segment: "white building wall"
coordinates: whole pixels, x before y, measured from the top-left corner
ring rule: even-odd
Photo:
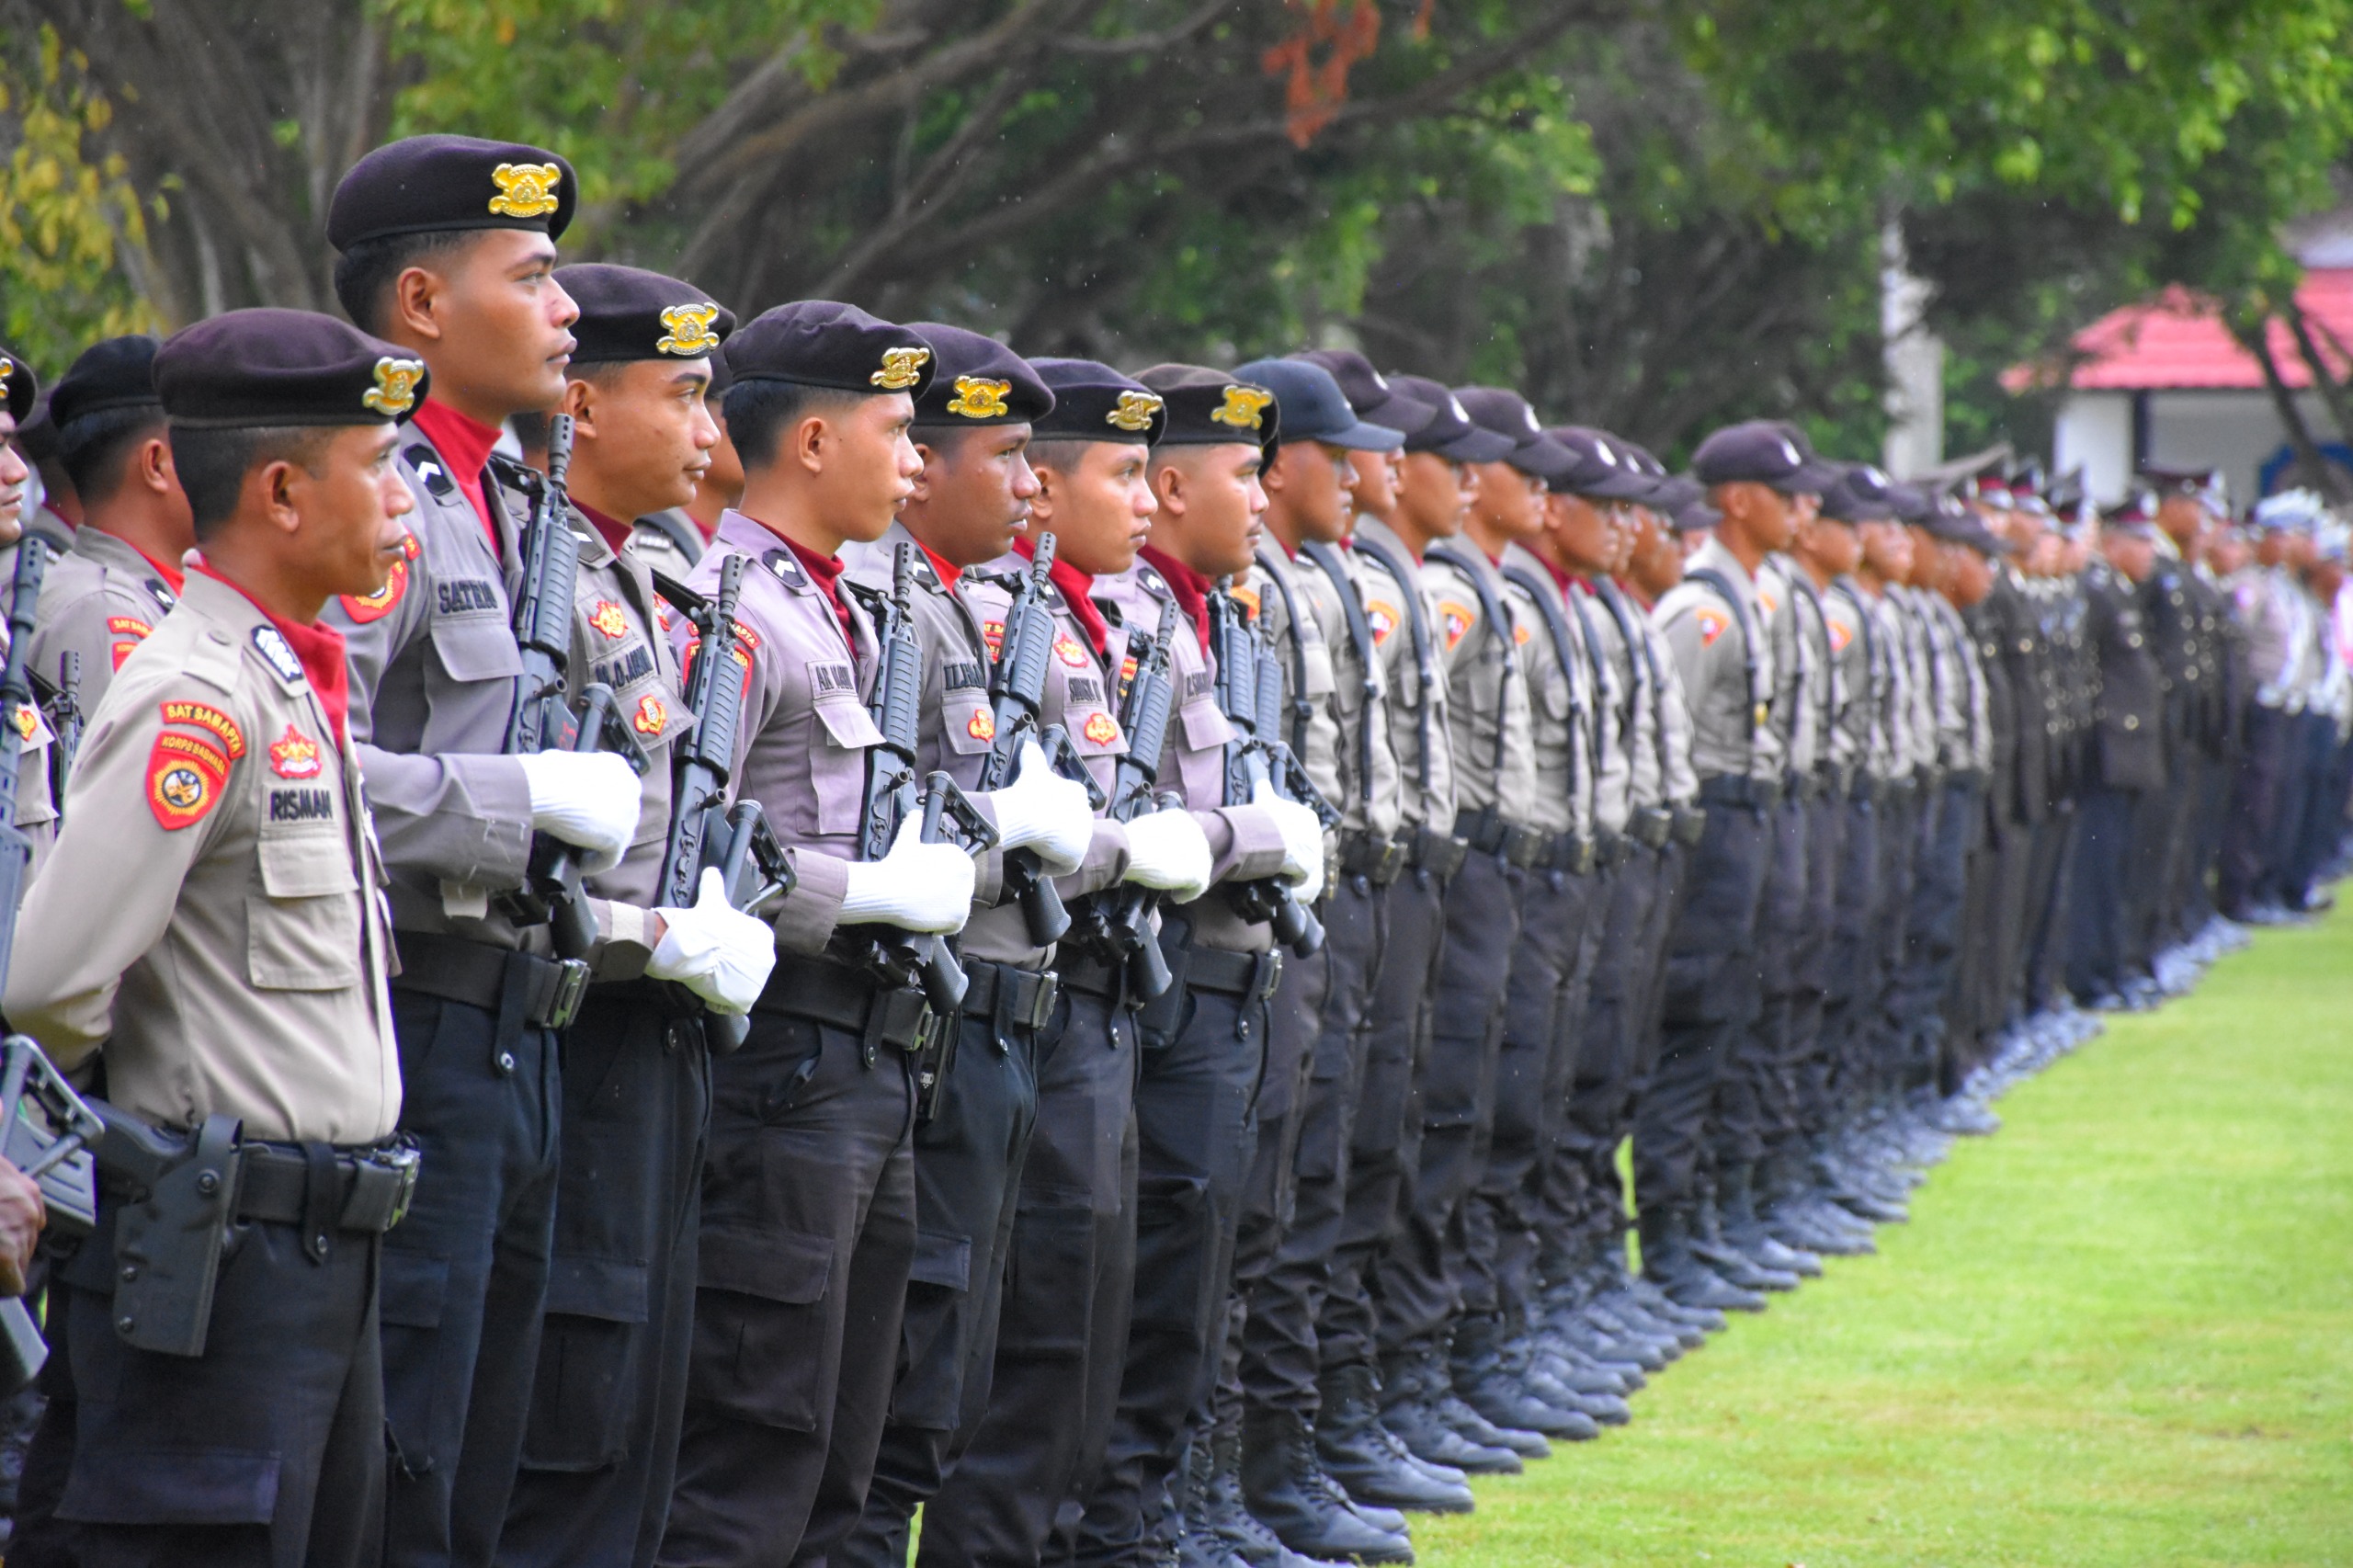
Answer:
[[[2131,393],[2092,392],[2072,393],[2064,400],[2055,419],[2052,460],[2055,474],[2063,475],[2078,468],[2084,471],[2086,494],[2103,506],[2122,498],[2133,471]]]
[[[2260,391],[2167,391],[2149,393],[2147,449],[2139,460],[2153,468],[2184,470],[2222,468],[2234,508],[2260,494],[2259,472],[2286,446],[2287,438],[2268,394]],[[2083,467],[2088,494],[2103,506],[2124,498],[2134,472],[2132,393],[2122,392],[2074,392],[2063,403],[2055,423],[2053,461],[2058,473]],[[2299,394],[2299,405],[2314,439],[2325,447],[2343,439],[2316,392]]]

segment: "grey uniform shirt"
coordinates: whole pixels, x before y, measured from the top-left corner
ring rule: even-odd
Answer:
[[[1568,832],[1590,840],[1595,820],[1593,790],[1597,749],[1594,725],[1595,695],[1589,657],[1563,591],[1540,560],[1513,545],[1504,558],[1506,602],[1511,606],[1517,644],[1531,696],[1534,787],[1528,824],[1552,835]]]
[[[1597,684],[1605,715],[1602,732],[1603,760],[1597,776],[1596,819],[1599,830],[1626,834],[1636,811],[1657,803],[1660,781],[1654,696],[1640,647],[1641,627],[1648,618],[1623,599],[1613,584],[1580,577],[1570,597],[1600,655],[1600,675]]]
[[[1327,801],[1340,807],[1347,797],[1340,756],[1342,735],[1333,704],[1337,681],[1334,652],[1305,581],[1308,575],[1322,580],[1322,574],[1289,557],[1277,544],[1261,548],[1248,575],[1231,591],[1256,614],[1282,673],[1285,706],[1279,719],[1279,736],[1300,759],[1310,780]]]
[[[1871,778],[1888,778],[1892,772],[1884,722],[1890,678],[1864,591],[1850,577],[1840,577],[1821,597],[1832,657],[1838,669],[1842,701],[1837,719],[1837,755],[1849,780],[1859,769]]]
[[[1433,630],[1449,687],[1449,714],[1456,771],[1457,819],[1495,807],[1507,824],[1531,825],[1536,785],[1529,684],[1521,666],[1516,630],[1495,564],[1466,539],[1432,547],[1420,569],[1435,610]]]
[[[85,717],[95,712],[118,669],[170,610],[179,597],[160,570],[131,544],[87,525],[75,532],[74,549],[51,562],[39,601],[36,628],[28,653],[28,666],[45,680],[58,681],[64,654],[78,654],[78,704]]]
[[[1366,557],[1346,547],[1308,545],[1294,563],[1303,602],[1322,628],[1333,664],[1334,686],[1331,706],[1338,732],[1336,775],[1339,791],[1331,801],[1343,812],[1343,833],[1367,833],[1383,841],[1395,837],[1402,823],[1404,784],[1393,744],[1388,664],[1368,608],[1368,592],[1378,570]]]
[[[658,572],[676,582],[684,583],[708,547],[698,524],[681,509],[675,508],[636,519],[631,528],[633,551],[653,572]]]
[[[1771,723],[1784,749],[1785,766],[1791,776],[1810,777],[1824,759],[1825,743],[1822,724],[1827,671],[1807,632],[1793,579],[1802,569],[1783,554],[1767,555],[1755,577],[1756,594],[1771,642],[1776,675]]]
[[[1381,658],[1388,698],[1387,722],[1398,770],[1400,829],[1426,826],[1443,835],[1452,833],[1457,800],[1447,682],[1439,658],[1435,607],[1402,540],[1378,519],[1360,516],[1351,544],[1364,572],[1365,608],[1370,629]]]
[[[1692,763],[1699,777],[1730,776],[1779,781],[1785,767],[1782,744],[1771,722],[1772,696],[1780,679],[1750,574],[1732,553],[1711,537],[1691,558],[1688,570],[1710,572],[1724,588],[1693,575],[1661,597],[1651,617],[1665,635],[1685,690],[1693,727]]]

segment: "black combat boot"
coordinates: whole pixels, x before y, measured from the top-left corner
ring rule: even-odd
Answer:
[[[1359,1366],[1334,1369],[1318,1381],[1322,1410],[1315,1424],[1318,1455],[1326,1471],[1358,1502],[1422,1512],[1469,1512],[1475,1506],[1470,1489],[1459,1481],[1448,1482],[1427,1473],[1421,1466],[1397,1457],[1388,1434],[1380,1427],[1373,1400],[1370,1369]]]
[[[1670,1300],[1681,1305],[1725,1311],[1762,1312],[1768,1303],[1760,1293],[1735,1285],[1702,1262],[1694,1250],[1692,1230],[1695,1211],[1690,1206],[1654,1204],[1643,1208],[1640,1217],[1643,1274]]]
[[[1470,1474],[1518,1474],[1523,1468],[1518,1455],[1505,1448],[1472,1442],[1441,1416],[1425,1373],[1426,1356],[1417,1350],[1394,1353],[1383,1358],[1381,1423],[1415,1458]]]
[[[1691,1251],[1699,1261],[1735,1286],[1755,1291],[1786,1291],[1795,1290],[1800,1282],[1798,1275],[1761,1264],[1730,1242],[1723,1234],[1722,1211],[1718,1206],[1714,1178],[1703,1176],[1695,1214]]]
[[[1504,1431],[1518,1429],[1572,1441],[1587,1440],[1599,1434],[1595,1421],[1574,1409],[1552,1405],[1531,1392],[1503,1355],[1500,1319],[1483,1315],[1462,1320],[1457,1326],[1452,1344],[1450,1379],[1458,1396],[1479,1415]]]
[[[1487,1419],[1462,1399],[1453,1386],[1447,1347],[1442,1345],[1430,1348],[1425,1358],[1425,1374],[1438,1417],[1472,1443],[1506,1449],[1524,1460],[1549,1458],[1551,1445],[1541,1434],[1529,1429],[1502,1426]]]
[[[1740,1163],[1725,1168],[1722,1179],[1722,1221],[1724,1240],[1760,1266],[1796,1275],[1801,1278],[1820,1277],[1822,1267],[1820,1256],[1790,1247],[1774,1236],[1758,1209],[1756,1185],[1756,1166]]]
[[[1242,1500],[1251,1515],[1271,1530],[1290,1551],[1319,1560],[1369,1563],[1411,1563],[1415,1555],[1406,1537],[1373,1528],[1349,1506],[1347,1495],[1319,1466],[1313,1436],[1297,1412],[1258,1408],[1245,1413],[1241,1463]]]

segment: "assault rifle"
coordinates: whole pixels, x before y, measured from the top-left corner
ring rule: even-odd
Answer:
[[[656,589],[688,617],[699,635],[685,675],[684,699],[696,722],[675,756],[672,822],[655,901],[676,908],[692,905],[705,868],[721,869],[731,905],[745,914],[759,915],[792,890],[792,866],[756,801],[745,800],[728,807],[726,794],[740,722],[744,667],[734,619],[747,559],[732,553],[722,563],[716,596],[708,600],[657,574]],[[744,1017],[713,1014],[706,1021],[706,1035],[715,1051],[725,1055],[742,1045],[749,1025]]]
[[[608,686],[587,686],[576,709],[567,693],[580,545],[569,524],[565,483],[574,432],[571,416],[557,415],[551,419],[546,473],[511,463],[500,464],[501,478],[528,495],[531,508],[523,533],[520,583],[513,608],[512,628],[524,668],[503,749],[509,755],[613,748],[642,778],[651,762],[631,731]],[[578,959],[595,941],[594,919],[581,888],[582,870],[575,847],[547,834],[535,835],[523,887],[501,898],[502,908],[521,925],[550,924],[555,950],[564,959]]]
[[[1279,740],[1269,738],[1280,722],[1280,669],[1273,665],[1273,655],[1258,630],[1226,588],[1209,595],[1210,652],[1217,666],[1216,699],[1234,733],[1224,755],[1224,800],[1229,806],[1253,803],[1262,784],[1284,799],[1324,805],[1319,817],[1331,811]],[[1324,940],[1320,923],[1279,877],[1229,886],[1227,895],[1237,915],[1248,922],[1268,921],[1276,939],[1303,958],[1316,950]],[[1261,704],[1271,697],[1271,705],[1262,712]]]
[[[1134,667],[1120,700],[1120,720],[1129,745],[1116,767],[1108,815],[1122,824],[1179,801],[1155,793],[1158,767],[1174,704],[1171,650],[1178,612],[1173,602],[1164,603],[1156,634],[1148,642],[1140,631],[1130,634],[1128,656]],[[1173,980],[1150,917],[1158,896],[1153,890],[1123,884],[1096,894],[1084,904],[1085,939],[1108,960],[1126,964],[1130,989],[1143,1001],[1158,997],[1167,990]]]
[[[49,717],[53,737],[51,762],[52,800],[62,807],[86,720],[79,700],[81,654],[69,649],[61,655],[58,683],[54,688],[41,694],[43,710]]]
[[[995,790],[1009,780],[1023,741],[1034,739],[1055,771],[1086,786],[1092,810],[1102,810],[1107,801],[1060,725],[1040,727],[1043,691],[1055,636],[1055,622],[1048,604],[1049,578],[1055,553],[1055,536],[1047,531],[1039,537],[1029,570],[1018,575],[1005,616],[999,652],[991,672],[989,687],[993,714],[993,742],[977,785],[983,791]],[[1019,901],[1031,943],[1041,948],[1058,942],[1073,924],[1051,879],[1044,876],[1036,852],[1024,848],[1005,856],[1005,890]]]

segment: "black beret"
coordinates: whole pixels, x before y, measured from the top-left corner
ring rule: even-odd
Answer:
[[[2102,528],[2144,538],[2153,537],[2155,508],[2154,498],[2145,492],[2136,492],[2100,516]]]
[[[1719,429],[1704,439],[1693,455],[1693,472],[1708,486],[1741,482],[1759,482],[1783,494],[1821,494],[1839,477],[1838,471],[1811,456],[1801,432],[1776,421],[1753,420]]]
[[[1430,425],[1437,416],[1436,411],[1400,393],[1362,354],[1347,349],[1317,349],[1290,356],[1322,367],[1331,374],[1357,415],[1368,423],[1410,436]]]
[[[934,376],[931,384],[916,403],[915,421],[917,426],[959,427],[1032,423],[1051,412],[1056,397],[1029,362],[993,337],[946,324],[915,323],[909,327],[934,349]]]
[[[255,308],[230,312],[183,329],[162,346],[154,359],[154,385],[173,424],[198,428],[294,426],[355,426],[405,420],[424,400],[430,381],[424,362],[334,317],[283,308]]]
[[[160,397],[155,389],[153,366],[161,342],[150,335],[130,335],[103,340],[84,350],[51,391],[49,402],[51,420],[60,427],[84,415],[119,409],[160,406]]]
[[[707,398],[720,398],[733,383],[734,379],[723,347],[712,347],[708,353],[711,380],[706,394]],[[730,325],[732,331],[732,316]]]
[[[1251,361],[1236,369],[1236,375],[1276,392],[1284,440],[1316,440],[1351,450],[1394,451],[1403,447],[1403,433],[1362,420],[1330,371],[1320,365],[1295,358]]]
[[[5,391],[5,409],[13,420],[20,424],[28,418],[32,410],[39,389],[39,383],[29,365],[4,346],[0,346],[0,391]]]
[[[1509,455],[1516,443],[1480,427],[1449,389],[1434,380],[1392,372],[1387,381],[1397,395],[1432,411],[1431,421],[1417,430],[1407,431],[1406,452],[1429,452],[1452,461],[1471,463],[1499,460]]]
[[[362,241],[401,234],[494,228],[534,230],[560,238],[577,208],[578,188],[574,168],[562,156],[530,145],[443,134],[411,137],[373,150],[344,175],[331,201],[326,235],[335,250],[347,252]]]
[[[27,460],[38,465],[44,465],[59,460],[62,450],[56,425],[50,412],[51,396],[45,392],[36,398],[30,415],[18,422],[15,441],[16,448]]]
[[[1513,442],[1513,449],[1501,460],[1520,472],[1551,483],[1564,479],[1578,468],[1577,457],[1546,437],[1530,404],[1517,392],[1497,387],[1467,386],[1454,389],[1456,399],[1479,427]]]
[[[1604,432],[1588,427],[1567,426],[1547,429],[1546,437],[1575,458],[1575,466],[1562,479],[1552,483],[1555,489],[1592,498],[1648,502],[1655,496],[1660,482],[1637,460],[1634,449]]]
[[[736,383],[769,381],[869,394],[907,392],[919,402],[934,379],[934,353],[929,344],[911,328],[885,322],[853,305],[827,301],[802,301],[772,307],[736,331],[729,353],[729,368]]]
[[[1279,443],[1280,411],[1274,392],[1228,373],[1198,366],[1163,363],[1138,373],[1136,380],[1164,398],[1165,420],[1159,446],[1254,443],[1268,453]]]
[[[1049,358],[1028,361],[1031,369],[1054,394],[1051,411],[1033,423],[1034,435],[1040,438],[1154,443],[1159,439],[1167,419],[1162,395],[1105,364],[1088,359]]]
[[[1968,547],[1989,556],[2009,552],[2007,543],[1991,532],[1980,517],[1955,494],[1944,494],[1936,497],[1931,513],[1925,526],[1933,537],[1942,541]]]
[[[1836,482],[1822,494],[1819,516],[1831,520],[1856,524],[1895,519],[1898,516],[1895,483],[1882,471],[1869,462],[1848,465]]]
[[[577,344],[570,358],[573,365],[672,358],[700,358],[711,353],[735,328],[734,315],[690,284],[645,269],[609,264],[582,264],[558,268],[553,277],[579,306],[580,314],[571,329]]]

